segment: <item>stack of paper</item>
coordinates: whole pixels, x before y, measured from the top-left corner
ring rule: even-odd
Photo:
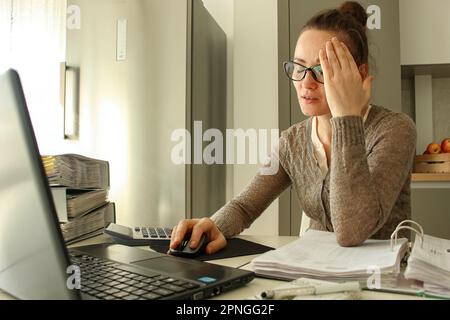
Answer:
[[[73,154],[65,154],[67,155],[46,156],[42,156],[42,159],[44,166],[50,185],[56,185],[65,186],[73,188],[92,189],[109,189],[109,165],[107,161],[104,161]]]
[[[400,272],[400,265],[407,248],[407,239],[398,239],[397,244],[391,249],[390,240],[368,240],[362,245],[358,247],[342,247],[338,244],[334,233],[312,230],[308,230],[301,238],[276,250],[270,251],[252,260],[252,268],[257,275],[291,280],[303,277],[309,277],[327,280],[347,280],[364,281],[374,274],[379,274],[383,278],[395,279]]]
[[[102,234],[104,229],[109,223],[114,221],[115,212],[115,208],[114,203],[108,203],[108,204],[100,208],[94,210],[90,212],[85,215],[72,219],[68,222],[61,224],[61,228],[63,236],[65,242],[69,244],[75,240],[80,240],[92,236],[99,234]]]
[[[58,216],[60,222],[67,222],[70,218],[74,218],[82,215],[108,203],[108,191],[103,189],[99,190],[74,189],[70,189],[66,187],[59,187],[53,186],[51,189],[53,198]]]
[[[74,218],[88,211],[96,208],[102,205],[106,204],[108,196],[107,190],[94,190],[90,191],[70,190],[67,194],[67,212],[69,218]]]
[[[446,295],[450,295],[450,251],[450,240],[424,235],[423,240],[419,237],[416,237],[412,252],[408,260],[408,265],[405,272],[405,278],[419,280],[424,282],[424,288],[431,292],[437,292],[441,294],[445,293]]]
[[[103,160],[95,159],[76,154],[64,154],[58,155],[42,156],[42,160],[52,193],[54,202],[64,239],[67,243],[93,236],[101,234],[108,223],[115,222],[115,204],[108,202],[109,180],[110,175],[109,170],[109,163]]]

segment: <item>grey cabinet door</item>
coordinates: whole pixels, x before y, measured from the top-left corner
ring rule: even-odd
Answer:
[[[190,132],[194,142],[194,121],[201,122],[202,134],[210,129],[218,129],[225,137],[227,116],[226,110],[226,36],[224,32],[204,6],[201,0],[193,0],[191,12],[191,47],[189,52],[191,64],[190,85],[191,85],[187,127]],[[187,203],[187,218],[200,218],[211,215],[226,203],[226,166],[220,163],[206,164],[204,158],[201,164],[192,164],[187,168],[188,172],[187,197],[191,203]],[[210,142],[203,142],[200,152],[208,146]],[[192,155],[196,151],[193,142],[192,147]],[[223,151],[223,159],[226,159],[226,153]]]
[[[375,76],[372,103],[384,106],[394,111],[401,112],[401,78],[400,55],[399,6],[398,0],[361,0],[360,2],[366,9],[371,5],[379,6],[380,29],[368,29],[369,49],[370,58],[369,65],[370,73]],[[280,66],[283,61],[292,58],[298,37],[302,28],[311,17],[321,10],[339,7],[343,0],[279,0],[279,52]],[[279,102],[280,130],[284,130],[296,123],[306,118],[300,111],[294,87],[286,80],[281,67],[280,67]],[[280,235],[298,235],[301,219],[301,207],[293,190],[287,190],[280,198]]]

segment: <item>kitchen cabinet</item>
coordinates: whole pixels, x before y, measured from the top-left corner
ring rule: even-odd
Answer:
[[[430,0],[426,1],[420,0],[399,0],[400,26],[401,65],[419,65],[450,64],[450,40],[450,19],[447,18],[450,11],[450,1],[446,0]]]

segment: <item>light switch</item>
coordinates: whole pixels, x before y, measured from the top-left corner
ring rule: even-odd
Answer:
[[[117,22],[117,49],[116,47],[117,54],[117,58],[116,56],[117,61],[122,61],[126,60],[127,54],[127,19],[119,19]]]

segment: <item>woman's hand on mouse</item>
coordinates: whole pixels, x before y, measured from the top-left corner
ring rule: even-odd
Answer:
[[[178,246],[183,240],[186,234],[187,233],[191,233],[191,239],[189,244],[191,248],[196,248],[203,233],[207,235],[209,241],[207,246],[205,250],[207,254],[212,254],[220,250],[225,247],[227,243],[226,239],[222,233],[213,221],[209,218],[204,218],[200,219],[188,219],[180,221],[172,230],[170,248],[173,249],[177,248]]]
[[[362,116],[364,110],[367,106],[371,97],[371,92],[373,76],[367,75],[363,78],[354,58],[345,44],[335,37],[326,43],[326,49],[321,49],[319,53],[319,57],[324,75],[324,83],[326,95],[329,107],[333,117],[352,116]]]

